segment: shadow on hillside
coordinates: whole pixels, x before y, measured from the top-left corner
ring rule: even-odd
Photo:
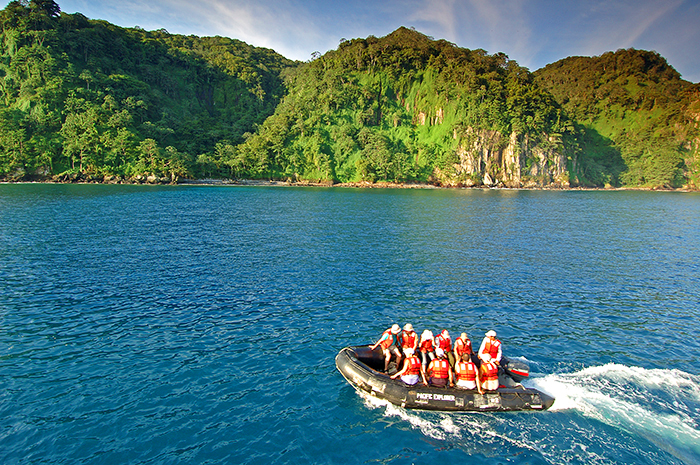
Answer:
[[[602,187],[606,185],[621,186],[620,175],[627,170],[627,166],[623,159],[620,151],[615,145],[613,140],[602,135],[595,129],[588,127],[579,127],[579,134],[583,135],[578,139],[581,152],[578,157],[576,174],[581,185],[591,187]]]

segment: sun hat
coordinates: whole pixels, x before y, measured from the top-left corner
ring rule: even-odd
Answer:
[[[489,330],[485,335],[488,337],[496,337],[496,332],[493,330]]]
[[[391,332],[392,334],[396,334],[400,332],[400,328],[398,324],[394,324],[391,328]]]
[[[406,323],[403,329],[406,331],[410,331],[409,332],[414,330],[414,329],[411,323]]]

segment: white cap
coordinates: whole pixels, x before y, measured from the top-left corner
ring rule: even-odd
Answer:
[[[404,348],[404,350],[403,350],[406,356],[410,356],[414,354],[414,349],[412,348]]]
[[[400,332],[400,328],[398,324],[394,324],[391,328],[391,333],[394,334],[398,334]]]
[[[482,356],[482,360],[487,363],[491,361],[492,357],[491,358],[490,354],[483,354]]]
[[[493,330],[489,330],[485,335],[485,336],[490,337],[496,337],[496,332]]]
[[[445,354],[444,350],[441,348],[437,348],[435,351],[436,356],[441,357],[439,356],[444,356]]]

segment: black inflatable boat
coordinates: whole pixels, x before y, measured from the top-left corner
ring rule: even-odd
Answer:
[[[381,351],[377,349],[373,351],[367,346],[343,348],[335,358],[336,367],[348,382],[357,389],[405,408],[452,411],[500,411],[545,410],[552,406],[554,398],[537,390],[523,387],[520,382],[529,375],[529,367],[524,363],[505,359],[501,361],[502,371],[499,375],[500,388],[496,391],[485,391],[483,395],[474,390],[425,386],[420,382],[413,386],[406,385],[399,379],[391,379],[387,374],[377,371],[384,367],[384,361]]]

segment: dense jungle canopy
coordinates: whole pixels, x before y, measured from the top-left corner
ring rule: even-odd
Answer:
[[[0,180],[129,180],[221,177],[323,182],[327,183],[368,181],[429,182],[441,185],[698,187],[699,182],[700,86],[686,81],[657,53],[624,49],[598,57],[571,57],[532,73],[501,53],[465,49],[402,27],[386,37],[342,40],[338,48],[305,63],[293,62],[268,49],[253,47],[235,39],[175,35],[168,32],[126,28],[64,12],[51,0],[12,1],[0,13],[2,58],[0,62]]]

